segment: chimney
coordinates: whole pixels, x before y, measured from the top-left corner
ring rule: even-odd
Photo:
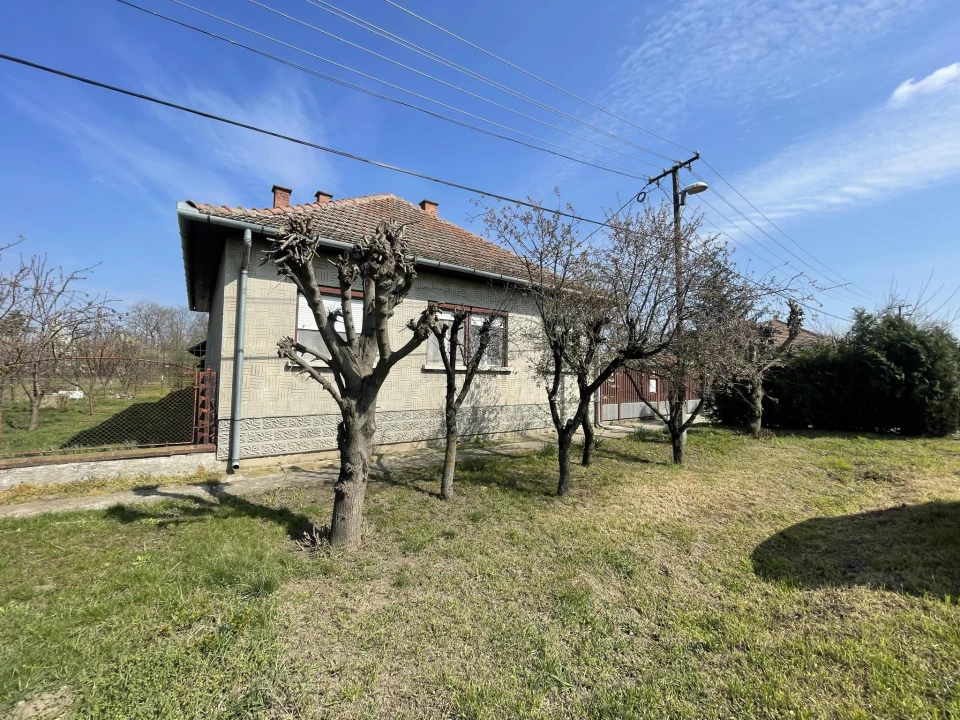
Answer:
[[[275,184],[272,188],[272,192],[274,197],[273,204],[273,208],[284,208],[289,207],[292,190]]]
[[[419,203],[419,207],[425,212],[435,215],[438,215],[438,203],[432,200],[424,199]]]
[[[322,190],[318,190],[315,195],[317,204],[324,204],[331,201],[333,199],[333,195]]]

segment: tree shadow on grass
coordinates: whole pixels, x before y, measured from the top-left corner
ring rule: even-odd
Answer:
[[[163,491],[154,486],[144,486],[133,490],[144,497],[164,497],[176,503],[156,508],[143,505],[116,505],[106,510],[105,517],[123,523],[131,523],[144,520],[155,520],[159,527],[175,526],[190,522],[204,521],[234,515],[241,515],[274,523],[283,527],[290,539],[299,541],[306,534],[321,532],[308,517],[285,508],[275,508],[255,503],[230,493],[216,485],[204,485],[204,490],[209,494],[209,498],[182,493]]]
[[[903,506],[853,515],[812,519],[798,523],[772,536],[756,547],[752,554],[754,573],[767,580],[784,582],[802,588],[845,587],[859,586],[889,590],[912,596],[932,596],[957,602],[960,591],[960,502],[936,501],[919,505]]]

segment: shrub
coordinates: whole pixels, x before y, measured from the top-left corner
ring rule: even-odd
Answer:
[[[960,408],[960,350],[955,337],[945,329],[921,327],[907,319],[887,315],[879,317],[857,310],[852,330],[841,339],[827,341],[802,349],[768,375],[764,405],[764,425],[769,427],[859,431],[898,432],[903,435],[946,435],[957,431]],[[724,424],[741,425],[746,421],[747,405],[734,389],[726,389],[716,393],[712,406],[714,416]]]

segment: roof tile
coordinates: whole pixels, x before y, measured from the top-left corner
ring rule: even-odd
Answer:
[[[419,206],[390,194],[378,194],[365,196],[290,206],[286,208],[247,209],[240,207],[215,206],[189,201],[187,202],[201,212],[216,216],[227,216],[277,228],[284,227],[290,215],[304,215],[313,219],[315,228],[324,238],[354,243],[371,233],[382,220],[391,220],[406,224],[406,235],[411,253],[420,257],[493,273],[524,278],[525,268],[521,259],[514,254],[487,240],[431,213],[423,211]]]

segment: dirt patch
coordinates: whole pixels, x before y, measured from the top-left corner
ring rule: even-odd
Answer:
[[[67,717],[69,709],[73,701],[73,697],[70,688],[64,687],[57,691],[42,693],[28,700],[20,701],[13,709],[9,716],[10,720],[57,720]]]

